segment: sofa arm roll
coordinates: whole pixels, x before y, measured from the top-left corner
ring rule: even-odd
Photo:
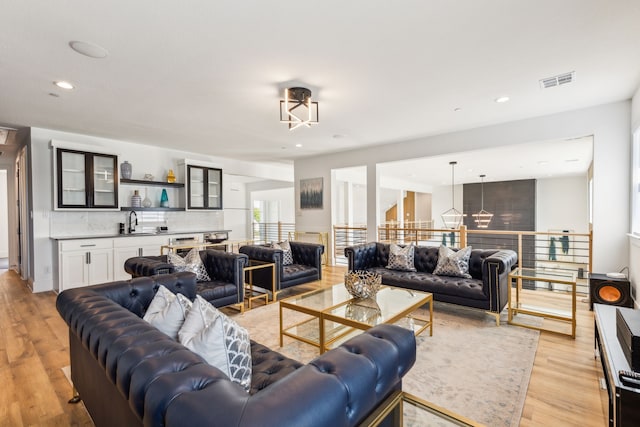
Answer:
[[[365,270],[369,268],[376,267],[377,246],[376,242],[368,242],[370,243],[361,244],[348,247],[345,248],[344,253],[348,260],[348,267],[349,271],[361,270]]]
[[[379,325],[349,340],[338,348],[325,353],[284,378],[250,397],[230,388],[220,381],[193,383],[193,391],[183,390],[166,408],[165,426],[182,425],[187,417],[190,425],[199,426],[253,426],[272,427],[291,426],[322,427],[326,426],[339,427],[355,426],[374,410],[385,397],[401,387],[402,378],[415,362],[416,344],[413,332],[393,325]],[[225,409],[210,405],[226,393]],[[236,395],[230,400],[229,394]]]
[[[152,276],[159,274],[166,274],[173,273],[175,270],[173,265],[168,263],[166,256],[146,256],[144,257],[136,257],[130,258],[125,261],[124,268],[126,273],[131,274],[133,278],[138,277]]]
[[[501,250],[486,258],[485,261],[485,265],[488,263],[492,263],[496,265],[498,270],[498,274],[502,274],[504,272],[510,272],[514,268],[518,261],[517,253],[512,250],[508,250],[504,249],[506,250]]]

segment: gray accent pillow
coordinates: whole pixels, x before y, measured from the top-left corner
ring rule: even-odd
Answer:
[[[186,271],[196,273],[198,282],[211,281],[210,275],[209,276],[200,256],[197,248],[192,248],[184,258],[177,254],[173,253],[168,253],[167,258],[168,262],[173,265],[176,272]]]
[[[272,247],[276,249],[281,249],[283,252],[283,261],[282,263],[284,266],[288,265],[292,265],[294,262],[292,253],[290,245],[288,240],[283,241],[278,243],[274,242],[272,243]]]
[[[392,243],[390,246],[390,250],[387,267],[385,268],[395,270],[416,272],[414,264],[414,245],[409,245],[402,247]]]
[[[456,252],[449,248],[441,245],[438,252],[438,262],[433,274],[457,277],[470,278],[469,269],[469,263],[472,247],[468,246]]]
[[[160,285],[143,318],[145,320],[162,332],[174,339],[178,339],[178,332],[181,328],[188,313],[192,305],[191,301],[182,294],[175,294],[162,285]]]
[[[248,393],[251,386],[251,375],[252,369],[250,339],[247,330],[239,325],[200,296],[198,294],[178,334],[179,342],[205,359],[207,363],[219,369],[228,376],[231,381],[240,384]]]

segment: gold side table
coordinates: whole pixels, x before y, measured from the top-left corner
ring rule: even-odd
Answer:
[[[533,329],[568,335],[575,339],[576,329],[576,274],[569,272],[551,272],[536,268],[522,268],[518,267],[508,274],[508,323],[513,325],[525,327]],[[571,311],[554,309],[550,307],[543,307],[528,305],[522,302],[522,280],[529,280],[542,282],[562,284],[570,286],[571,300]],[[525,314],[554,320],[571,324],[571,329],[570,333],[566,333],[540,326],[540,327],[518,322],[514,318],[519,314]],[[516,283],[515,294],[515,301],[513,301],[512,294],[512,284],[515,279]]]
[[[275,301],[276,292],[275,288],[276,282],[276,270],[275,272],[276,264],[274,263],[253,261],[249,260],[250,265],[244,268],[243,272],[244,276],[245,296],[245,301],[247,301],[248,308],[251,309],[253,301],[264,298],[264,303],[265,305],[269,303],[269,296],[268,291],[260,292],[254,289],[253,280],[253,271],[267,268],[271,268],[272,274],[272,281],[271,279],[272,287],[272,301]]]

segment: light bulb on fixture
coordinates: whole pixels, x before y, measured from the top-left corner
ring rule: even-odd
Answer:
[[[319,123],[319,117],[318,102],[311,99],[311,90],[301,87],[294,87],[284,89],[284,100],[280,100],[280,123],[287,123],[290,131],[302,126],[310,127]]]
[[[484,178],[486,175],[482,174],[484,175],[480,175],[481,179],[481,210],[477,213],[472,215],[476,224],[478,228],[487,228],[492,219],[493,214],[485,210],[484,209]]]

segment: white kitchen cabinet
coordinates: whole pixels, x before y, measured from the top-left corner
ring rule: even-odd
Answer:
[[[59,291],[79,287],[112,281],[113,277],[113,243],[112,239],[82,239],[80,240],[72,240],[60,241],[58,245],[59,252],[58,256],[59,262]]]
[[[127,259],[140,256],[155,256],[160,255],[162,245],[167,244],[168,240],[168,236],[138,236],[134,237],[129,237],[115,238],[113,243],[114,251],[114,280],[127,280],[132,277],[124,271],[124,264]]]

